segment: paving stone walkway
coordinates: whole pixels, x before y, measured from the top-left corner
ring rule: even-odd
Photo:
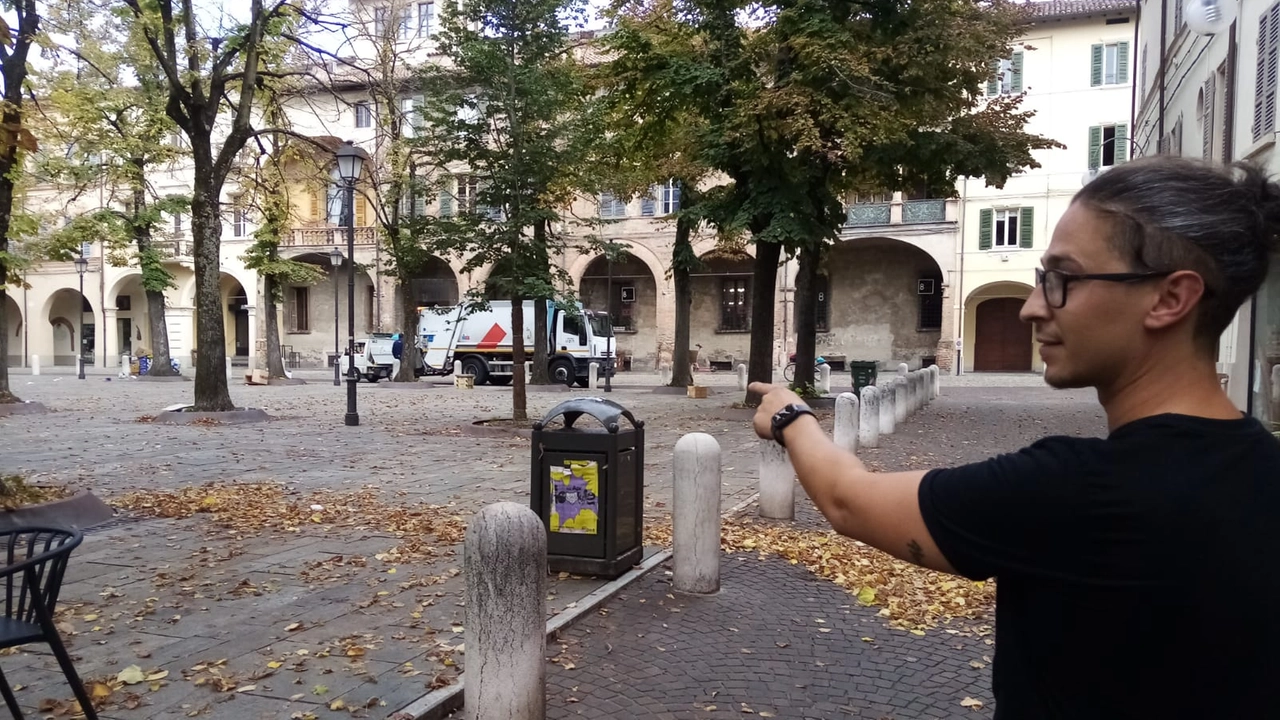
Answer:
[[[129,664],[168,675],[159,681],[118,689],[103,717],[119,719],[203,717],[225,719],[384,716],[453,676],[466,662],[456,651],[465,618],[458,545],[434,541],[431,554],[401,563],[386,553],[409,539],[381,528],[380,519],[327,518],[295,528],[271,526],[248,530],[204,512],[178,520],[129,516],[91,533],[72,559],[60,620],[85,678],[112,678]],[[440,384],[360,386],[361,427],[342,426],[344,395],[318,373],[306,387],[231,387],[237,404],[264,408],[278,419],[263,425],[173,427],[138,421],[168,405],[190,400],[191,383],[149,383],[49,374],[13,377],[16,393],[54,409],[50,415],[0,419],[0,471],[88,488],[108,500],[136,491],[172,490],[244,482],[280,483],[285,499],[304,506],[319,494],[342,498],[370,492],[378,508],[430,508],[461,520],[494,500],[528,500],[528,440],[467,437],[458,428],[476,418],[501,416],[509,407],[509,389],[482,388],[468,394]],[[1049,431],[1096,433],[1101,419],[1088,393],[1061,393],[987,377],[992,386],[956,387],[864,459],[875,466],[908,467],[984,458],[994,446],[1013,448]],[[625,377],[612,397],[648,421],[645,510],[649,523],[663,523],[670,510],[672,446],[687,431],[710,432],[722,443],[725,461],[722,506],[728,508],[755,491],[755,441],[749,430],[750,412],[730,407],[739,397],[731,374],[700,377],[718,391],[708,401],[653,393],[656,377]],[[776,617],[757,617],[762,627],[787,627],[801,595],[835,603],[844,594],[789,567],[732,570],[726,564],[724,603],[738,596],[735,587],[784,588],[797,579],[808,589],[770,599],[763,590],[749,596],[763,603],[747,615],[774,608]],[[45,699],[70,697],[51,658],[36,645],[0,661],[33,718]],[[599,586],[598,580],[554,577],[547,611],[555,613]],[[537,417],[562,400],[587,391],[530,393],[530,415]],[[657,652],[629,639],[620,625],[611,652]],[[662,592],[662,572],[652,574],[627,598]],[[711,616],[702,631],[706,645],[729,632]],[[683,671],[654,656],[652,666],[677,677]],[[591,706],[553,694],[552,704]],[[721,672],[720,666],[705,660],[706,678]],[[738,660],[741,648],[720,647]],[[630,614],[609,609],[620,623]]]

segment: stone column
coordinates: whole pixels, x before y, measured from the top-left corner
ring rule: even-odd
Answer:
[[[789,520],[794,518],[794,492],[795,475],[785,448],[772,440],[759,440],[759,514],[764,518]]]
[[[259,367],[256,361],[257,357],[257,353],[256,349],[258,345],[257,336],[258,327],[256,306],[247,306],[249,347],[248,362],[248,372],[251,373]],[[265,348],[265,338],[264,340],[264,350]],[[265,368],[265,364],[261,367]]]
[[[833,438],[836,445],[852,453],[856,453],[858,448],[859,430],[859,399],[854,393],[846,392],[839,395],[836,399]]]
[[[868,448],[878,447],[878,443],[880,420],[880,392],[875,386],[862,388],[859,412],[860,416],[858,427],[858,443],[861,447]]]
[[[106,352],[103,361],[103,367],[114,367],[121,356],[118,327],[117,329],[118,311],[114,308],[108,308],[104,310],[103,327],[103,344],[100,352]],[[132,333],[132,324],[130,331]]]
[[[673,503],[674,589],[684,593],[707,594],[718,592],[720,586],[721,484],[721,452],[719,444],[711,435],[702,432],[684,435],[677,443],[674,452]]]
[[[547,579],[546,530],[538,515],[524,505],[502,501],[483,508],[468,524],[464,544],[464,569],[466,580],[466,620],[464,637],[467,655],[464,695],[465,716],[470,720],[543,720],[545,716],[545,603]]]
[[[897,411],[896,407],[897,401],[897,389],[896,382],[892,382],[880,388],[879,419],[879,435],[892,435],[896,431]]]

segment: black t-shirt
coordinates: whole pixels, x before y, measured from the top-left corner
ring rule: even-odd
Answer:
[[[996,649],[993,678],[997,720],[1057,718],[1247,719],[1280,717],[1274,689],[1280,681],[1280,443],[1255,419],[1218,420],[1171,414],[1145,418],[1116,429],[1107,439],[1050,437],[1016,453],[965,466],[928,472],[918,489],[921,512],[934,541],[956,571],[972,579],[997,578]]]

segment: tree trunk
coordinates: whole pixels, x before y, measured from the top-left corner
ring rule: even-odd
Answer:
[[[197,167],[192,200],[192,225],[195,284],[196,326],[196,373],[194,385],[194,406],[196,411],[207,412],[229,411],[235,409],[229,393],[226,371],[225,331],[220,284],[220,248],[221,216],[218,196],[209,185],[212,173]]]
[[[514,421],[528,421],[527,398],[524,365],[526,358],[526,353],[524,343],[524,324],[523,299],[516,293],[511,299],[513,363],[512,402],[512,416]]]
[[[800,251],[795,292],[796,367],[792,389],[810,388],[816,386],[815,377],[816,342],[816,282],[818,274],[819,252],[818,248],[812,244],[808,244]]]
[[[9,379],[8,356],[9,331],[7,286],[9,269],[4,261],[5,255],[9,248],[8,233],[13,202],[14,182],[9,167],[11,162],[3,162],[5,171],[0,174],[0,403],[22,402],[11,391]],[[5,113],[5,121],[9,121],[9,113]]]
[[[393,379],[394,382],[416,382],[418,378],[415,371],[421,357],[416,343],[420,340],[418,329],[417,305],[407,278],[401,278],[397,284],[396,291],[401,307],[401,320],[399,330],[402,336],[402,354],[398,372]]]
[[[756,254],[752,283],[751,332],[748,379],[752,382],[772,383],[773,367],[775,292],[781,247],[778,243],[760,241],[756,243]],[[752,407],[759,406],[760,396],[748,391],[743,404]]]
[[[682,216],[677,222],[673,252],[672,273],[674,287],[675,321],[671,387],[686,387],[693,384],[692,372],[688,361],[690,344],[692,295],[691,269],[697,261],[690,239],[693,223]]]
[[[147,305],[148,322],[151,339],[152,362],[147,374],[152,377],[175,376],[179,374],[173,370],[172,365],[170,348],[165,317],[165,297],[162,291],[147,289],[145,293]]]
[[[278,284],[274,276],[268,275],[263,277],[264,287],[265,325],[266,361],[268,378],[287,378],[282,355],[277,308]]]
[[[549,350],[547,298],[538,298],[534,304],[534,346],[532,354],[532,364],[529,383],[535,385],[551,385],[548,354]],[[550,260],[546,253],[547,241],[547,229],[546,220],[538,219],[534,226],[534,254],[544,260],[544,266],[549,267]]]

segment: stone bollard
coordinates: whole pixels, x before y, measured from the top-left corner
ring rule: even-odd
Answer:
[[[860,418],[858,397],[853,392],[846,392],[840,394],[836,399],[833,438],[836,445],[852,453],[856,453],[858,448]]]
[[[31,373],[33,376],[37,376],[41,374],[40,356],[34,353],[31,357]]]
[[[526,361],[524,365],[525,365],[525,376],[526,384],[530,382],[532,378],[532,361]]]
[[[911,372],[907,378],[908,414],[913,415],[922,408],[922,404],[920,394],[920,376],[918,372]]]
[[[748,385],[747,376],[747,366],[744,364],[738,364],[737,369],[738,391],[745,391]]]
[[[941,369],[935,365],[931,367],[933,375],[932,382],[933,385],[932,396],[935,399],[941,395]]]
[[[462,374],[462,365],[461,361],[457,361],[455,360],[453,364],[453,375],[457,376]]]
[[[906,377],[909,372],[909,368],[908,364],[904,363],[900,363],[897,368],[897,375],[900,377]]]
[[[677,592],[697,594],[717,593],[720,587],[721,485],[721,452],[719,444],[710,434],[692,433],[683,436],[676,444],[673,459],[674,475],[673,498],[674,506],[673,529],[674,563],[673,586]]]
[[[590,390],[597,390],[598,386],[599,368],[599,364],[595,362],[589,363],[588,382],[588,386]]]
[[[905,422],[910,412],[909,399],[909,391],[907,381],[905,377],[900,377],[893,380],[895,420],[895,425]]]
[[[228,379],[234,378],[232,362],[232,358],[228,357],[225,362],[226,364],[226,374]]]
[[[130,360],[130,356],[126,354],[120,356],[120,370],[118,374],[118,378],[127,378],[131,376]]]
[[[875,386],[862,388],[859,412],[858,435],[858,444],[864,448],[874,448],[878,447],[880,420],[880,392]]]
[[[794,472],[785,448],[772,440],[760,440],[759,477],[759,495],[758,504],[760,517],[789,520],[794,518],[795,494],[794,485],[795,479]]]
[[[824,395],[830,394],[830,366],[826,363],[822,363],[818,368],[817,379],[818,391]]]
[[[466,530],[464,548],[466,615],[464,639],[467,657],[464,693],[465,716],[470,720],[543,720],[545,716],[545,600],[547,589],[547,531],[536,513],[524,505],[501,501],[484,508],[471,519]]]
[[[897,416],[896,404],[897,396],[896,381],[889,383],[880,389],[879,433],[881,436],[894,434],[896,428]]]
[[[659,374],[660,384],[665,386],[669,384],[671,380],[671,367],[664,363],[659,366]]]

